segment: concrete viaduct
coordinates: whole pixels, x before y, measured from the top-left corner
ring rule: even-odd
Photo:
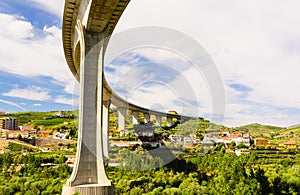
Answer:
[[[110,87],[105,79],[103,71],[103,62],[105,51],[109,37],[112,33],[118,21],[130,0],[65,0],[62,33],[63,31],[63,43],[65,55],[69,67],[74,76],[80,83],[79,121],[78,126],[79,134],[77,147],[76,162],[72,174],[63,188],[62,195],[70,195],[78,192],[82,195],[114,194],[114,188],[110,181],[107,177],[103,161],[104,156],[108,156],[108,132],[109,110],[111,104],[117,107],[119,116],[119,129],[125,129],[125,116],[127,109],[131,110],[134,124],[138,123],[138,114],[142,112],[147,123],[150,119],[150,115],[155,115],[157,124],[161,126],[161,120],[164,115],[170,125],[173,118],[181,120],[190,118],[179,115],[166,113],[147,109],[133,104],[126,101],[116,94]]]

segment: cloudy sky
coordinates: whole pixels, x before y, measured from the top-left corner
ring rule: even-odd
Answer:
[[[132,0],[125,11],[114,32],[118,33],[135,27],[150,26],[158,26],[170,28],[183,33],[190,37],[200,44],[209,55],[220,73],[225,91],[225,125],[236,126],[255,122],[283,126],[287,126],[300,123],[300,81],[299,77],[300,69],[300,14],[299,10],[300,4],[298,0],[283,1],[279,0],[230,0],[226,1],[212,0]],[[69,110],[74,108],[73,104],[78,99],[75,80],[68,69],[63,53],[61,35],[62,16],[64,0],[0,0],[0,109],[9,112],[32,110],[36,111],[57,110]],[[131,101],[144,106],[155,108],[159,106],[166,110],[174,109],[184,113],[189,112],[188,108],[195,106],[198,113],[203,116],[210,116],[213,105],[211,93],[204,75],[194,70],[194,65],[187,61],[181,56],[159,48],[135,49],[120,56],[109,64],[106,68],[107,77],[110,84]],[[180,94],[180,88],[175,87],[185,81],[191,89],[187,98]],[[168,75],[173,72],[174,77],[154,76],[162,69],[168,70]],[[156,62],[151,70],[146,65]],[[146,78],[146,82],[141,82],[141,78]]]

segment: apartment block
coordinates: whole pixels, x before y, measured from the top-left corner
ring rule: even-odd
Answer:
[[[19,126],[19,120],[15,118],[11,118],[5,117],[7,118],[0,118],[0,127],[1,129],[12,130],[17,130],[19,129],[18,124]]]

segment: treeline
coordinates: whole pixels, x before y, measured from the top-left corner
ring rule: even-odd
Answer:
[[[237,156],[234,154],[226,153],[221,148],[221,151],[215,151],[205,156],[201,157],[182,159],[177,159],[166,165],[152,170],[148,170],[147,166],[152,168],[162,162],[155,157],[148,156],[142,152],[133,152],[129,154],[127,152],[122,156],[127,158],[127,162],[122,162],[123,168],[116,168],[108,167],[108,176],[114,181],[117,194],[147,194],[151,195],[160,194],[275,194],[300,194],[300,163],[287,166],[280,164],[269,165],[257,164],[257,158],[255,154],[251,155],[245,155]]]
[[[176,159],[167,163],[169,154],[172,159],[172,154],[162,153],[160,157],[157,150],[148,151],[139,147],[134,151],[123,149],[118,151],[119,161],[121,162],[120,167],[107,167],[107,171],[109,178],[113,180],[117,194],[130,194],[135,195],[146,194],[150,195],[171,194],[263,194],[299,194],[300,190],[300,167],[299,160],[293,163],[287,165],[280,161],[275,164],[268,165],[259,163],[256,154],[236,156],[236,154],[226,153],[224,147],[217,146],[206,155],[183,159]],[[14,194],[23,195],[50,195],[61,194],[62,187],[71,173],[71,168],[65,164],[66,158],[60,154],[44,153],[28,154],[24,155],[19,153],[8,153],[4,154],[0,154],[0,195],[10,195]],[[42,167],[42,163],[52,163],[59,164],[59,166]]]
[[[7,153],[5,154],[0,154],[0,169],[1,173],[0,178],[0,195],[52,195],[61,194],[62,187],[66,180],[69,176],[71,172],[71,168],[65,164],[66,158],[62,156],[39,154],[26,154],[28,155]],[[57,166],[43,167],[41,163],[55,163],[60,164]]]

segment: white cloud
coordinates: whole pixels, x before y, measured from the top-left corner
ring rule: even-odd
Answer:
[[[107,71],[106,76],[113,90],[120,93],[120,95],[132,103],[149,108],[159,103],[164,110],[159,111],[177,110],[175,111],[191,116],[208,115],[212,115],[213,110],[213,106],[211,97],[211,93],[208,88],[206,81],[201,72],[185,59],[176,53],[159,48],[144,48],[128,52],[115,59],[115,64],[110,64],[106,67],[111,71]],[[155,53],[159,53],[164,55],[155,55]]]
[[[53,14],[58,16],[62,16],[63,12],[64,2],[66,1],[62,0],[31,0],[27,0],[30,5],[32,6],[40,9]]]
[[[28,38],[32,38],[33,36],[33,28],[31,24],[25,21],[20,17],[15,15],[16,16],[4,14],[0,13],[0,19],[1,17],[0,24],[1,37],[9,39],[18,40],[24,40]]]
[[[69,69],[65,60],[63,50],[61,36],[61,29],[54,26],[50,27],[45,27],[40,31],[34,28],[30,22],[24,21],[21,17],[4,14],[0,14],[0,42],[5,45],[10,47],[0,47],[0,61],[1,59],[0,69],[3,71],[28,77],[35,76],[45,76],[50,77],[57,81],[60,85],[65,86],[69,93],[68,86],[76,82]],[[37,36],[35,35],[35,31],[42,33]]]
[[[300,91],[296,89],[300,84],[298,77],[300,70],[300,58],[299,54],[300,48],[300,26],[300,13],[298,9],[300,2],[294,0],[289,2],[276,0],[256,1],[251,0],[240,1],[232,0],[224,2],[217,1],[191,0],[187,3],[179,0],[166,0],[162,2],[157,0],[149,1],[131,1],[115,31],[141,26],[161,26],[175,29],[187,34],[199,42],[209,53],[217,65],[222,75],[226,85],[237,83],[250,87],[252,90],[243,101],[238,93],[226,87],[227,107],[226,111],[228,118],[232,118],[231,124],[243,124],[258,120],[263,123],[273,123],[284,125],[300,122],[295,115],[283,113],[283,109],[290,108],[300,109]],[[237,116],[234,102],[241,107]]]
[[[76,106],[75,107],[79,105],[79,101],[78,97],[74,98],[76,97],[72,98],[67,98],[61,95],[62,96],[58,96],[55,100],[56,103],[60,103],[70,105]]]
[[[231,125],[239,125],[252,122],[273,123],[285,125],[299,122],[299,114],[290,114],[282,110],[289,108],[300,109],[300,92],[298,88],[300,84],[298,77],[300,70],[300,58],[299,54],[300,48],[300,18],[299,13],[300,2],[296,0],[287,1],[271,0],[260,1],[256,0],[246,0],[242,1],[232,0],[221,2],[217,0],[206,1],[202,0],[191,0],[187,2],[180,0],[146,0],[142,1],[132,0],[125,11],[117,27],[116,32],[126,29],[141,26],[161,26],[175,29],[187,34],[200,43],[212,57],[219,69],[225,82],[227,108],[226,109],[227,123]],[[0,14],[0,42],[7,47],[0,47],[0,70],[27,76],[48,76],[53,78],[60,84],[65,87],[65,91],[72,93],[75,80],[68,69],[63,53],[61,37],[61,30],[55,27],[46,27],[40,30],[43,35],[35,36],[36,30],[30,22],[24,21],[22,17]],[[188,79],[193,89],[197,91],[196,95],[206,113],[209,112],[211,105],[207,89],[191,69],[182,70],[182,75]],[[63,0],[27,0],[32,5],[61,17],[63,5]],[[146,90],[142,87],[134,95],[135,101],[141,100],[152,91],[154,96],[160,97],[163,105],[171,105],[169,97],[173,97],[171,92],[167,98],[163,98],[161,94],[167,93],[165,87],[151,88]],[[130,66],[119,67],[115,63],[115,76],[106,74],[112,85],[120,85],[119,80],[126,71],[130,70]],[[170,56],[163,52],[155,53],[143,50],[138,52],[149,58],[170,61]],[[241,98],[241,93],[227,86],[235,83],[242,84],[252,89],[245,97]],[[136,83],[138,78],[127,78],[128,83]],[[62,102],[69,102],[62,97],[57,99]],[[131,62],[138,59],[128,57]],[[150,102],[151,98],[143,100]],[[194,85],[201,82],[201,86]],[[175,64],[180,62],[174,60]]]
[[[41,107],[43,105],[41,104],[33,104],[33,106],[37,107]]]
[[[9,101],[1,99],[0,98],[0,103],[2,103],[15,107],[19,108],[24,111],[27,111],[25,110],[27,109],[22,106],[14,102]]]
[[[20,89],[17,87],[9,92],[2,94],[5,96],[15,97],[20,98],[32,100],[45,101],[50,100],[51,96],[49,94],[49,90],[47,89],[42,88],[34,86],[31,86],[26,88]]]

